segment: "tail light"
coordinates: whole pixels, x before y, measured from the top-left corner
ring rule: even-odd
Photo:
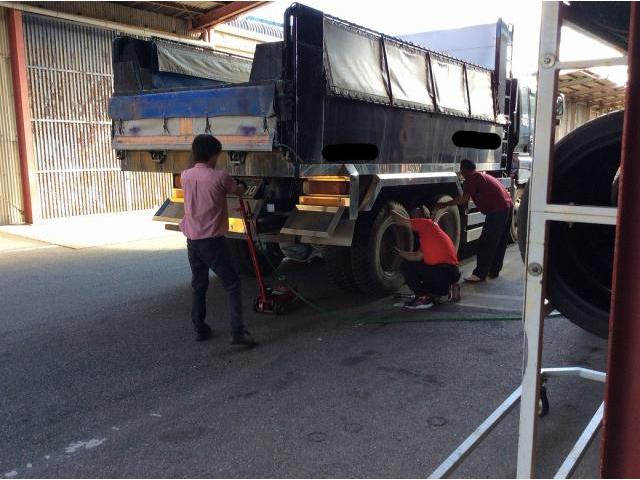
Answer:
[[[349,177],[331,176],[320,176],[306,178],[303,185],[303,194],[299,198],[300,205],[327,206],[332,206],[336,207],[343,206],[349,206],[350,202],[350,196],[349,198],[350,188]]]
[[[173,174],[173,187],[179,189],[183,188],[182,187],[181,182],[181,174]]]
[[[303,193],[306,195],[336,195],[340,196],[349,195],[349,179],[344,177],[315,177],[306,179],[303,185]]]

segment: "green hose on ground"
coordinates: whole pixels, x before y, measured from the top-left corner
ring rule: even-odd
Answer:
[[[308,299],[297,290],[290,285],[286,283],[286,276],[282,275],[278,278],[285,283],[298,299],[319,313],[329,318],[342,320],[361,325],[366,324],[418,323],[462,321],[470,322],[477,321],[513,321],[522,320],[522,314],[500,315],[491,314],[489,315],[461,315],[457,314],[433,316],[409,317],[405,316],[401,318],[384,318],[364,319],[344,315],[335,310],[329,309],[318,304]]]
[[[380,324],[403,323],[420,323],[435,322],[458,321],[511,321],[522,320],[522,315],[518,314],[508,315],[478,315],[468,316],[453,314],[449,315],[427,316],[414,317],[412,316],[400,318],[381,318],[367,319],[348,317],[342,315],[336,311],[325,308],[307,299],[296,290],[289,286],[298,299],[320,313],[328,317],[342,319],[359,324]]]
[[[324,316],[334,319],[339,319],[360,325],[367,324],[419,323],[444,322],[453,322],[502,321],[513,321],[522,320],[522,314],[500,315],[496,315],[492,314],[467,316],[454,314],[448,315],[431,316],[392,318],[366,319],[352,317],[343,315],[336,311],[324,307],[308,299],[304,296],[296,289],[287,283],[285,275],[277,274],[282,264],[275,267],[267,255],[265,257],[273,271],[273,275],[275,276],[289,288],[299,300]],[[263,249],[264,247],[259,240],[257,241]]]

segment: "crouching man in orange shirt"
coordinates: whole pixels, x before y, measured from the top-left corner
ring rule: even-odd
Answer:
[[[400,269],[409,287],[415,293],[415,298],[405,304],[405,308],[418,309],[431,308],[439,297],[448,296],[449,301],[459,301],[460,295],[458,281],[461,275],[458,266],[458,260],[455,247],[447,234],[432,220],[429,210],[425,207],[418,207],[411,211],[411,219],[395,211],[390,212],[396,224],[410,228],[419,234],[420,248],[415,252],[404,251],[396,248],[398,255],[404,259]]]

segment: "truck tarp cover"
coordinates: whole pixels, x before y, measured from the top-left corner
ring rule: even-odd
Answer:
[[[336,23],[330,19],[324,18],[324,36],[326,59],[328,66],[328,76],[332,90],[336,93],[350,95],[365,99],[389,101],[383,70],[383,62],[380,38]]]
[[[469,116],[494,121],[495,117],[491,71],[465,64],[459,61],[433,53],[429,54],[425,51],[395,41],[342,23],[325,16],[324,28],[325,67],[330,90],[333,94],[377,102],[391,103],[390,93],[394,104],[414,108],[429,110],[436,108],[440,111],[454,115]],[[385,56],[389,72],[388,82],[385,66]],[[432,73],[433,87],[430,79]]]
[[[469,95],[471,106],[471,115],[486,118],[493,120],[495,117],[492,90],[492,80],[490,72],[475,69],[471,67],[467,66],[467,78],[469,90]]]
[[[467,94],[465,84],[463,64],[459,63],[454,63],[446,59],[433,55],[431,58],[437,103],[440,109],[446,112],[458,114],[468,114]]]
[[[251,66],[251,61],[203,49],[199,49],[189,46],[183,46],[173,43],[156,40],[159,71],[186,75],[220,81],[226,83],[243,83],[249,81]]]
[[[390,77],[392,93],[395,101],[399,104],[408,104],[408,106],[419,106],[433,108],[433,102],[428,87],[428,65],[426,55],[422,52],[401,47],[391,43],[385,45]]]

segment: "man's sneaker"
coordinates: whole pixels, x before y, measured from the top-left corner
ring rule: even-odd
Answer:
[[[232,336],[231,344],[234,345],[244,346],[248,348],[255,348],[258,344],[252,337],[249,332],[245,328],[239,333],[234,333]]]
[[[421,296],[416,298],[411,302],[405,304],[405,308],[412,309],[427,309],[433,307],[434,304],[431,296]]]
[[[414,295],[405,295],[407,296],[403,298],[408,298],[407,300],[401,303],[395,305],[405,307],[410,305],[414,303],[417,297]]]
[[[460,287],[459,283],[456,282],[450,286],[449,296],[448,298],[449,302],[456,302],[460,301],[461,297],[460,292]]]
[[[204,325],[204,326],[196,332],[196,341],[200,342],[208,340],[213,336],[213,333],[209,325],[205,324]]]
[[[470,283],[476,283],[483,282],[484,280],[484,279],[479,277],[474,274],[472,274],[464,279],[465,282]]]

